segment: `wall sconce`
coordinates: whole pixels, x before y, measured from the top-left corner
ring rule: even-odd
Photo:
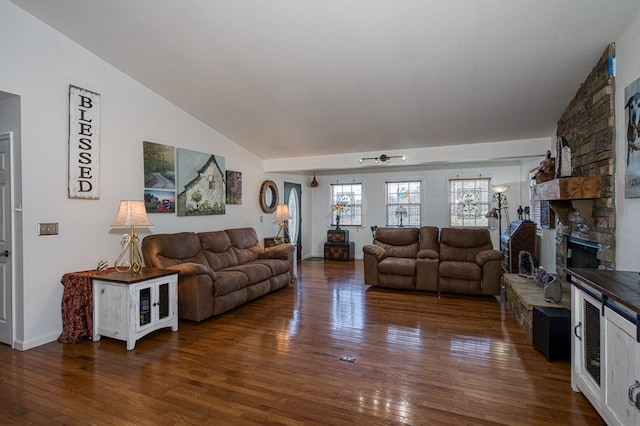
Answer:
[[[403,162],[404,161],[406,160],[406,156],[402,155],[403,156],[389,156],[385,154],[383,154],[378,157],[364,157],[359,160],[360,163],[362,163],[366,160],[373,160],[373,164],[379,164],[380,162],[385,163],[391,163],[391,159],[394,158],[401,158]]]
[[[127,272],[132,270],[136,273],[139,272],[142,266],[142,258],[138,246],[138,235],[134,232],[134,227],[143,228],[148,228],[153,226],[147,215],[144,201],[121,200],[117,216],[111,226],[112,229],[123,228],[129,228],[131,233],[123,235],[121,241],[122,249],[114,264],[116,270],[120,272]],[[127,250],[130,254],[129,261],[123,261]]]
[[[276,206],[276,211],[273,218],[274,222],[280,221],[279,230],[276,236],[275,241],[277,241],[281,234],[285,243],[289,243],[289,237],[287,223],[288,220],[293,219],[289,212],[288,205],[286,204],[281,204]]]
[[[401,227],[405,226],[403,224],[403,217],[406,217],[408,213],[407,214],[407,210],[404,207],[400,206],[396,209],[395,214],[398,218],[399,216],[400,222],[399,226]]]

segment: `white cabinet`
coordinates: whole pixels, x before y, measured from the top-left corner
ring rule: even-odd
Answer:
[[[625,278],[631,277],[630,288],[640,291],[637,286],[639,277],[635,274],[608,271],[601,282],[596,280],[597,274],[584,272],[589,278],[585,279],[575,270],[568,270],[572,277],[572,322],[574,333],[572,340],[572,361],[571,382],[573,390],[582,392],[609,425],[640,425],[640,344],[639,340],[640,310],[635,309],[635,295],[628,292],[629,286],[617,286],[625,283]],[[617,296],[621,294],[632,297],[632,302]]]
[[[623,316],[626,312],[622,309],[622,315],[613,310],[605,307],[603,348],[606,361],[604,396],[602,403],[605,416],[611,420],[611,424],[630,425],[640,424],[640,411],[635,405],[635,400],[638,396],[640,389],[632,389],[636,380],[640,380],[640,369],[638,368],[640,352],[640,345],[636,340],[636,326]]]
[[[601,324],[601,301],[572,285],[572,324],[574,332],[572,347],[572,374],[571,381],[574,391],[582,391],[600,413],[601,391],[602,378],[601,363],[602,363],[601,342],[602,329]]]
[[[170,327],[172,331],[178,331],[177,272],[168,270],[144,268],[138,273],[128,272],[124,273],[116,272],[96,276],[93,280],[94,319],[93,340],[98,341],[104,336],[126,341],[128,350],[133,349],[137,340],[149,333],[161,328]]]

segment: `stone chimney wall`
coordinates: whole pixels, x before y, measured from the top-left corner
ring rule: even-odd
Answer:
[[[577,211],[572,211],[566,224],[556,221],[556,267],[559,272],[566,264],[566,241],[569,236],[600,244],[597,256],[600,263],[600,268],[613,269],[615,258],[615,218],[614,185],[615,127],[614,82],[615,78],[610,71],[610,60],[615,57],[615,46],[610,44],[596,65],[581,86],[559,120],[557,126],[557,138],[563,137],[567,140],[572,153],[572,176],[601,176],[600,186],[601,198],[593,200],[593,227],[588,226]]]

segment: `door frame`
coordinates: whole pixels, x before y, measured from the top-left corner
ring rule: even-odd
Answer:
[[[297,221],[297,229],[298,229],[296,241],[292,241],[290,242],[296,245],[296,251],[297,259],[300,260],[302,252],[302,236],[301,227],[302,219],[301,215],[302,207],[302,185],[298,183],[288,182],[285,181],[283,185],[284,191],[283,197],[284,203],[288,205],[289,201],[289,197],[292,190],[296,190],[298,204],[297,209],[298,214]]]
[[[6,266],[7,273],[4,284],[8,290],[7,295],[7,300],[5,300],[7,317],[5,318],[8,335],[7,339],[0,340],[0,343],[9,345],[14,348],[15,336],[15,297],[16,289],[15,287],[14,272],[16,268],[16,254],[14,238],[15,232],[14,195],[15,197],[14,176],[14,141],[13,132],[0,132],[0,142],[6,141],[7,145],[8,161],[9,172],[6,177],[9,194],[5,201],[8,205],[3,206],[4,210],[3,215],[6,213],[5,223],[7,226],[6,234],[7,244],[6,250],[10,253],[7,257]]]

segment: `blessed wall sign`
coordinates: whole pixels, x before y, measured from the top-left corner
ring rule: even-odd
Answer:
[[[88,199],[99,199],[99,153],[100,131],[100,95],[96,93],[71,85],[69,85],[69,105],[70,111],[69,134],[69,198]]]

